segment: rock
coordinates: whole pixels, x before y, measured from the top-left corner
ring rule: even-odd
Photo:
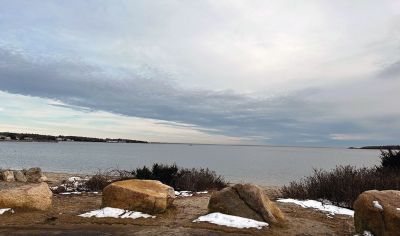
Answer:
[[[26,177],[23,173],[24,172],[20,171],[16,170],[17,171],[13,171],[14,176],[16,181],[23,182],[27,182],[27,178]]]
[[[13,171],[9,170],[5,170],[1,172],[1,176],[2,180],[7,182],[11,182],[15,181],[14,175]]]
[[[285,221],[285,217],[278,207],[271,201],[269,199],[261,188],[252,184],[237,184],[233,186],[225,188],[223,190],[213,193],[210,199],[208,207],[209,212],[216,212],[248,218],[260,221],[264,221],[270,223],[281,223]]]
[[[49,186],[45,183],[41,183],[39,184],[29,184],[19,187],[17,187],[0,190],[0,208],[7,208],[27,210],[43,210],[41,211],[47,210],[51,208],[52,202],[52,193],[49,188]]]
[[[400,191],[390,190],[380,191],[374,190],[370,190],[359,195],[353,205],[355,212],[354,218],[356,231],[360,233],[368,230],[376,236],[390,236],[399,235],[400,231]]]
[[[167,185],[162,184],[160,181],[152,180],[129,180],[114,182],[103,189],[102,203],[103,207],[111,207],[142,212],[151,214],[164,212],[173,202],[175,198],[174,189]]]
[[[28,182],[34,183],[38,183],[47,181],[47,177],[43,174],[40,168],[36,167],[35,168],[31,168],[26,171],[25,174],[26,177]]]

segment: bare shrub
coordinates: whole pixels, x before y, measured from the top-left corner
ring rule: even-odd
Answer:
[[[218,190],[227,186],[227,183],[222,176],[216,174],[215,172],[208,169],[188,169],[179,167],[175,164],[170,165],[154,163],[151,168],[144,166],[131,171],[116,169],[104,172],[99,172],[93,176],[84,184],[88,191],[100,191],[109,184],[116,181],[131,179],[143,179],[158,180],[163,183],[172,187],[177,190],[197,191],[212,190]]]
[[[387,168],[400,169],[400,151],[393,150],[391,149],[386,150],[388,151],[382,150],[381,149],[381,153],[380,157],[381,161],[381,165],[383,168]]]
[[[85,184],[86,189],[87,189],[90,191],[101,191],[108,185],[112,182],[112,180],[109,176],[109,175],[102,173],[99,172],[91,177]]]
[[[135,178],[140,179],[149,179],[158,180],[163,183],[173,187],[174,189],[178,190],[197,191],[201,191],[214,189],[218,190],[227,186],[227,184],[223,177],[208,169],[187,169],[178,167],[177,164],[169,165],[154,163],[151,169],[145,166],[141,168],[138,168],[132,172]]]
[[[400,173],[396,170],[385,168],[376,167],[372,168],[358,168],[351,166],[338,166],[334,169],[329,171],[315,169],[312,175],[304,178],[296,182],[291,182],[288,186],[284,186],[281,190],[282,196],[286,198],[307,199],[326,199],[337,205],[351,208],[358,195],[365,191],[375,189],[379,190],[396,189],[400,189]]]
[[[215,172],[208,169],[196,169],[181,169],[173,185],[178,190],[198,191],[211,190],[219,190],[227,186],[227,183],[222,176],[216,174]]]

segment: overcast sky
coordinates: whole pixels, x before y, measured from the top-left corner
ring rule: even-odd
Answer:
[[[165,142],[232,143],[311,146],[352,146],[378,144],[399,144],[400,136],[400,37],[400,1],[367,0],[287,1],[248,0],[156,1],[147,0],[123,1],[44,1],[0,1],[0,131],[10,131],[140,139]]]

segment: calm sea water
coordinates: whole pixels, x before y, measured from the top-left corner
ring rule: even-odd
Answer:
[[[344,165],[348,164],[360,167],[378,165],[378,150],[355,150],[336,148],[312,148],[290,147],[246,146],[202,145],[167,144],[134,144],[112,143],[87,143],[71,142],[49,143],[30,143],[0,142],[0,168],[22,168],[38,166],[46,171],[80,173],[94,173],[99,170],[105,170],[110,168],[131,169],[145,165],[150,165],[156,162],[170,164],[174,163],[184,167],[209,168],[224,176],[228,180],[234,182],[251,182],[263,185],[282,185],[310,174],[313,168],[331,169],[338,165]]]

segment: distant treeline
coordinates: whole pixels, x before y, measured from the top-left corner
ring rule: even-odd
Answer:
[[[26,141],[49,142],[66,141],[89,142],[112,142],[135,143],[147,143],[149,142],[145,141],[126,139],[113,139],[105,138],[107,139],[89,137],[71,136],[61,136],[63,135],[58,136],[46,135],[36,134],[20,133],[4,132],[0,132],[0,140]]]
[[[370,149],[389,150],[387,149],[396,150],[400,150],[400,145],[385,145],[381,146],[367,146],[359,148],[361,149]]]

